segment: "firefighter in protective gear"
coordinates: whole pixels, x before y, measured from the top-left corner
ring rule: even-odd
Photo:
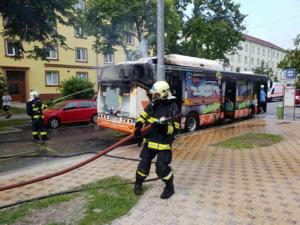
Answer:
[[[171,145],[175,138],[175,134],[179,131],[180,125],[178,122],[179,109],[176,103],[176,98],[171,94],[169,84],[164,81],[159,81],[154,83],[149,92],[151,97],[151,101],[145,109],[145,110],[141,112],[140,116],[137,120],[135,126],[135,131],[134,133],[136,137],[140,137],[142,127],[146,124],[151,124],[151,128],[144,136],[144,145],[140,155],[141,160],[136,171],[136,180],[134,190],[135,194],[140,195],[142,192],[142,183],[149,174],[152,159],[157,155],[156,166],[156,172],[159,178],[161,178],[165,185],[164,189],[160,197],[165,200],[174,194],[173,175],[172,169],[169,164],[171,163],[172,157],[172,149]]]
[[[27,113],[32,119],[32,135],[33,141],[48,140],[49,140],[47,132],[47,128],[45,125],[43,117],[43,109],[47,108],[47,105],[43,104],[40,99],[39,97],[39,93],[36,91],[31,91],[29,94],[29,101],[26,103]]]

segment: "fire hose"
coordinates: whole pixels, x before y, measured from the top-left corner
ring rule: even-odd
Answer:
[[[134,134],[130,134],[130,135],[103,150],[99,152],[93,156],[85,160],[74,165],[59,171],[55,172],[42,176],[38,177],[25,181],[23,181],[12,184],[1,186],[0,187],[0,191],[3,191],[20,187],[30,184],[38,182],[55,177],[69,172],[79,168],[95,160],[113,150],[118,147],[134,138]],[[142,133],[144,133],[148,131],[151,127],[151,125],[148,125],[142,129]]]

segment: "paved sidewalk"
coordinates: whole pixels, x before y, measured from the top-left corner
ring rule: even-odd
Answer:
[[[163,188],[162,181],[157,181],[149,184],[150,188],[142,197],[136,206],[131,210],[129,214],[113,222],[113,224],[136,224],[151,225],[155,224],[162,225],[168,224],[177,225],[210,225],[214,224],[221,225],[248,225],[255,224],[259,225],[266,224],[279,225],[300,224],[300,123],[261,119],[254,119],[219,128],[201,131],[196,133],[179,137],[174,143],[174,156],[172,166],[175,172],[175,182],[176,194],[168,200],[160,200],[159,196]],[[110,176],[117,175],[133,180],[137,162],[107,157],[103,157],[86,166],[65,175],[38,183],[11,190],[0,192],[0,205],[10,204],[19,201],[72,188]],[[268,147],[246,150],[234,150],[215,148],[212,144],[247,132],[261,132],[281,134],[284,139],[279,143]],[[38,176],[44,175],[63,168],[86,157],[64,160],[41,167],[36,167],[29,170],[0,175],[0,185],[8,184]],[[112,155],[138,158],[139,149],[133,146],[120,148],[111,152]],[[151,168],[150,178],[155,177],[155,168]]]

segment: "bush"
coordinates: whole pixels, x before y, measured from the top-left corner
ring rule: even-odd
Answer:
[[[3,76],[0,76],[0,108],[2,105],[2,97],[4,93],[4,92],[6,89],[6,84]]]
[[[71,78],[63,81],[62,80],[62,84],[60,88],[60,91],[63,96],[66,96],[71,95],[67,98],[70,99],[90,99],[94,97],[95,93],[94,88],[94,84],[90,81],[83,79],[78,79],[74,77]],[[76,93],[79,92],[81,93]]]

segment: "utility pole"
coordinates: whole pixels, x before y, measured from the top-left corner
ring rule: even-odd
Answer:
[[[157,81],[163,81],[165,80],[165,76],[164,57],[164,0],[157,0]]]

